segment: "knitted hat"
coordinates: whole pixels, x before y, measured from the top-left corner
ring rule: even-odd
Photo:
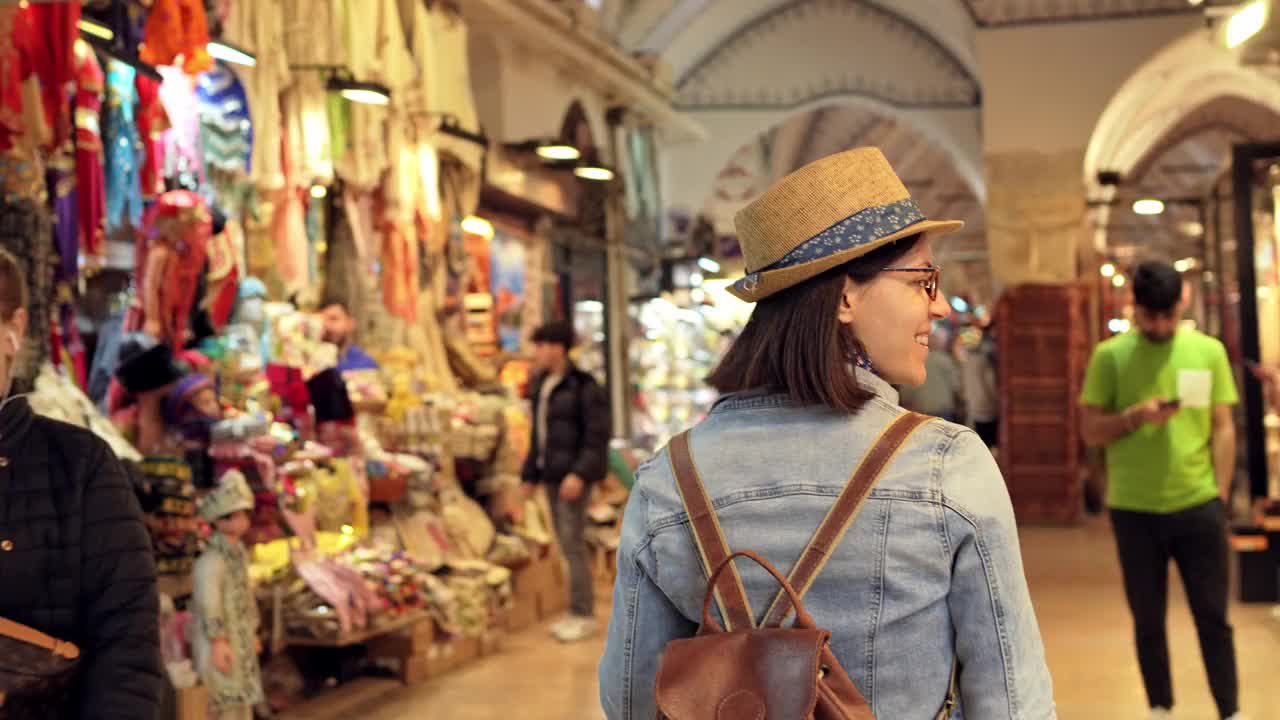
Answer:
[[[255,506],[255,501],[245,476],[239,470],[228,470],[220,479],[216,488],[200,502],[199,514],[207,522],[211,523],[239,511],[252,511]]]
[[[208,376],[201,374],[193,374],[183,377],[169,393],[165,400],[164,413],[166,422],[171,425],[176,425],[180,423],[187,403],[200,391],[214,388],[213,382]]]
[[[735,215],[735,225],[748,272],[728,290],[743,301],[755,302],[853,260],[891,242],[920,233],[937,235],[955,232],[963,227],[963,221],[929,221],[878,148],[861,148],[841,152],[816,161],[788,175]]]

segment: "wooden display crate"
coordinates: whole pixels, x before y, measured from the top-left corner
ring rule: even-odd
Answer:
[[[511,606],[504,614],[503,622],[507,630],[513,633],[525,630],[537,624],[539,620],[539,594],[535,592],[526,594],[516,591],[513,596],[513,601]]]
[[[198,685],[193,687],[176,689],[175,715],[173,720],[204,720],[208,719],[210,696],[207,688]]]

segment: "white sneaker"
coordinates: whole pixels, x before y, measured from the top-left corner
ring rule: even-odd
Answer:
[[[553,635],[560,641],[566,643],[578,642],[591,636],[596,631],[596,625],[594,619],[581,617],[573,617],[553,628]]]
[[[1149,716],[1149,720],[1170,720],[1173,716],[1170,710],[1163,708],[1152,708]]]

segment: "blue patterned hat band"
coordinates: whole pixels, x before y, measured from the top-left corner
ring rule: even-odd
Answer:
[[[759,284],[762,273],[814,262],[879,240],[927,219],[920,207],[913,199],[909,198],[889,204],[864,209],[842,220],[798,245],[777,261],[768,266],[749,273],[735,283],[737,289],[747,292],[753,292]]]

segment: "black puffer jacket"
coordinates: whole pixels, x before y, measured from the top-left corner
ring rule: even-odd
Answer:
[[[65,718],[149,720],[157,715],[162,685],[158,624],[159,615],[156,573],[150,540],[138,502],[121,465],[105,443],[88,431],[35,415],[24,399],[13,399],[0,410],[0,615],[77,644],[82,652],[75,689],[65,702]]]
[[[575,473],[588,484],[603,480],[607,472],[611,419],[607,395],[592,376],[571,366],[563,381],[552,390],[548,399],[547,432],[548,438],[544,468],[539,473],[537,459],[540,440],[536,423],[542,386],[547,379],[546,373],[536,377],[530,386],[533,412],[533,429],[531,447],[522,472],[524,482],[560,483],[567,474]]]

